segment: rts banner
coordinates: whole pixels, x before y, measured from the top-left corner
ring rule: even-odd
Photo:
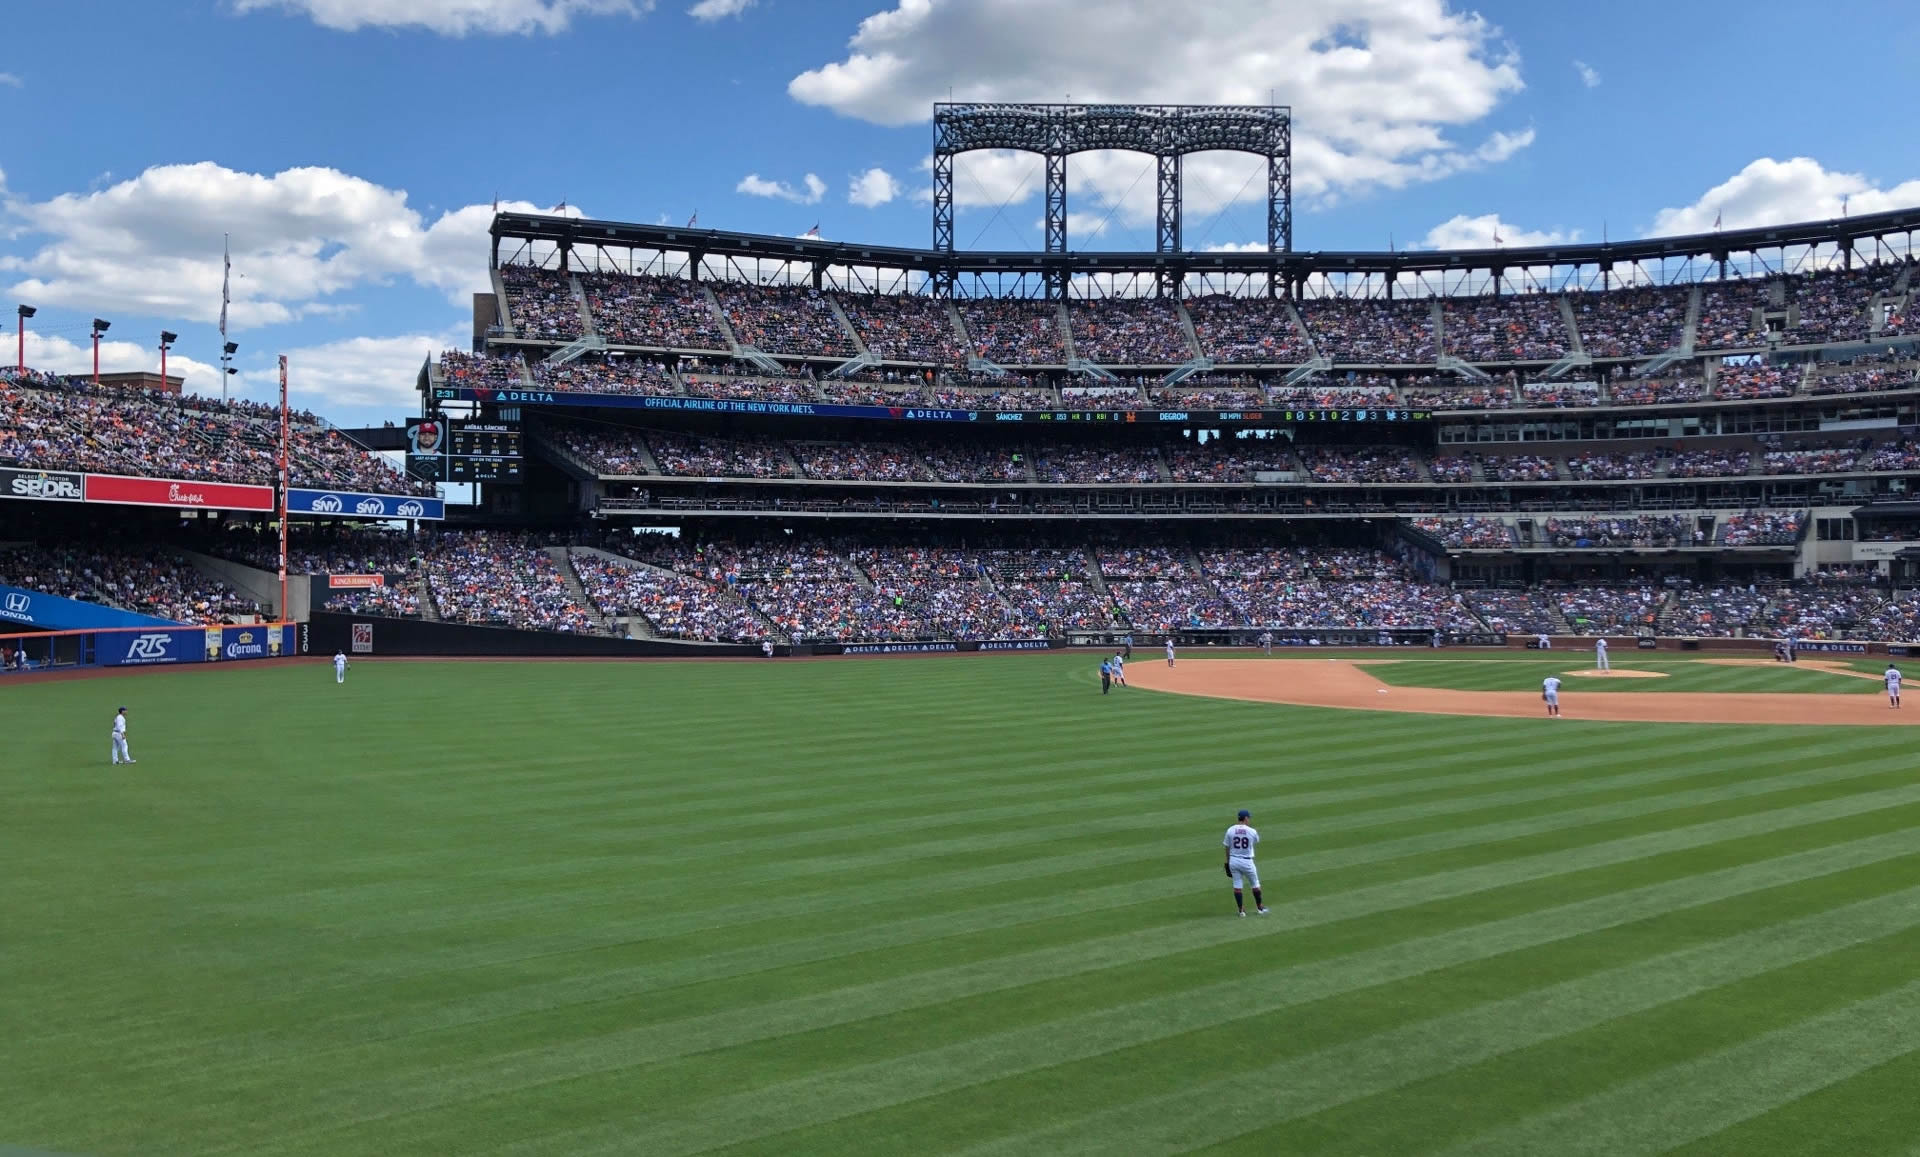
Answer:
[[[442,499],[420,497],[290,488],[288,492],[288,513],[329,517],[442,520],[445,516],[445,503]]]
[[[168,630],[103,632],[95,637],[95,663],[105,666],[140,665],[169,665],[200,662],[205,658],[206,629],[201,627],[187,627]]]

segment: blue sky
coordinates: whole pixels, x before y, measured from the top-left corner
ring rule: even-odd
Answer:
[[[430,348],[461,342],[487,260],[484,231],[493,201],[545,208],[563,200],[595,216],[794,234],[817,224],[826,237],[926,244],[927,105],[936,98],[1240,101],[1275,96],[1295,109],[1299,249],[1465,244],[1629,236],[1800,219],[1920,204],[1920,146],[1906,129],[1903,46],[1920,30],[1920,5],[1852,4],[1845,43],[1807,27],[1806,9],[1775,3],[1453,4],[1438,0],[1187,0],[287,0],[95,0],[12,11],[0,90],[0,288],[36,307],[28,361],[64,370],[84,365],[88,318],[112,319],[109,367],[156,367],[159,329],[181,333],[172,361],[201,392],[216,392],[221,234],[234,236],[232,337],[240,343],[241,393],[269,396],[274,354],[290,354],[299,399],[344,422],[401,417],[414,370]],[[1150,158],[1122,156],[1078,160],[1070,171],[1074,248],[1152,248]],[[961,247],[1039,247],[1037,159],[976,157],[959,171]],[[1187,239],[1194,246],[1258,242],[1265,236],[1255,160],[1212,156],[1189,161]]]

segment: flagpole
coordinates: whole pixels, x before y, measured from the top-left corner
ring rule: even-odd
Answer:
[[[279,616],[283,622],[288,620],[287,586],[288,556],[288,507],[290,419],[288,404],[288,358],[280,354],[279,361],[280,384],[279,495],[279,558],[278,573],[280,593]]]
[[[228,372],[231,355],[225,350],[228,328],[228,309],[230,301],[230,234],[223,234],[223,269],[222,302],[219,320],[219,331],[223,344],[221,381],[222,385],[223,405],[228,401]]]

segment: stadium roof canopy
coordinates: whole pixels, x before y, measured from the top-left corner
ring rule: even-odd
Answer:
[[[938,250],[510,212],[497,213],[491,225],[494,264],[498,265],[503,241],[551,243],[564,254],[575,249],[618,249],[684,253],[692,257],[765,260],[812,265],[816,270],[836,266],[875,267],[930,274],[945,270],[958,274],[1044,274],[1064,267],[1073,274],[1280,274],[1283,280],[1302,280],[1315,274],[1412,274],[1453,271],[1493,271],[1546,267],[1610,267],[1674,259],[1725,261],[1734,256],[1770,250],[1822,248],[1851,253],[1859,242],[1920,232],[1920,207],[1823,221],[1627,241],[1521,247],[1405,251],[1181,252],[1084,251],[1055,254],[1031,251],[958,251],[948,254]]]

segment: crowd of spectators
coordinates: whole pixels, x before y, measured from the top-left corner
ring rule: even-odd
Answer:
[[[1704,379],[1685,377],[1647,380],[1639,379],[1617,379],[1609,387],[1612,401],[1619,405],[1655,405],[1685,403],[1699,401],[1707,395]]]
[[[959,304],[973,351],[988,361],[1005,366],[1064,365],[1065,357],[1056,304],[1040,300],[1003,298],[967,298]]]
[[[1552,458],[1537,454],[1517,454],[1513,455],[1485,455],[1480,460],[1482,473],[1489,481],[1508,482],[1539,482],[1554,481],[1559,478],[1557,466]]]
[[[516,336],[527,339],[571,342],[583,333],[580,300],[574,296],[571,274],[527,265],[512,264],[500,267],[509,315]]]
[[[1186,306],[1203,353],[1221,365],[1296,364],[1307,361],[1312,354],[1296,325],[1289,304],[1279,299],[1210,295],[1187,300]]]
[[[262,609],[218,578],[199,572],[179,550],[159,545],[103,545],[0,546],[0,583],[80,601],[101,603],[128,611],[181,623],[196,624],[253,621]]]
[[[1830,639],[1854,631],[1870,622],[1883,600],[1882,594],[1871,586],[1834,582],[1813,582],[1780,587],[1774,590],[1759,619],[1759,626],[1770,635],[1783,636],[1789,633],[1799,639]]]
[[[1651,479],[1658,473],[1660,458],[1658,454],[1649,452],[1583,452],[1569,455],[1565,461],[1566,475],[1572,481]]]
[[[813,379],[803,376],[774,376],[762,375],[738,376],[723,374],[686,372],[680,376],[688,396],[728,400],[809,403],[817,400]]]
[[[1233,411],[1262,410],[1268,405],[1268,397],[1256,383],[1249,380],[1216,382],[1205,378],[1197,377],[1187,379],[1175,387],[1150,388],[1148,392],[1151,407],[1172,410],[1210,410]]]
[[[1512,408],[1517,402],[1512,386],[1495,383],[1463,382],[1457,385],[1408,389],[1405,393],[1406,404],[1411,408],[1442,410],[1491,410]]]
[[[1051,390],[1037,385],[1020,385],[989,389],[946,387],[935,389],[932,403],[938,407],[968,410],[1045,410],[1059,408],[1058,396]]]
[[[834,404],[900,407],[919,407],[927,404],[926,396],[919,385],[910,382],[892,385],[863,380],[828,378],[815,383],[821,401]]]
[[[1887,271],[1885,267],[1868,266],[1854,269],[1828,269],[1788,279],[1794,313],[1789,335],[1793,344],[1805,344],[1862,340],[1869,336],[1867,304]]]
[[[1720,447],[1677,451],[1670,458],[1667,475],[1672,478],[1693,478],[1743,476],[1749,472],[1752,464],[1752,453],[1745,447]]]
[[[958,444],[934,443],[918,447],[921,459],[931,468],[936,479],[943,482],[1002,481],[1016,482],[1032,481],[1030,459],[1021,451],[1010,447],[974,446]]]
[[[1590,381],[1546,382],[1526,383],[1521,386],[1521,404],[1529,408],[1582,408],[1599,406],[1602,400],[1599,385]]]
[[[839,302],[870,353],[884,361],[964,365],[967,355],[944,301],[916,294],[839,294]]]
[[[1095,386],[1091,387],[1062,387],[1059,393],[1061,407],[1070,410],[1099,411],[1121,411],[1141,409],[1148,404],[1138,387],[1126,386]]]
[[[1099,365],[1178,365],[1195,357],[1173,301],[1154,298],[1108,298],[1071,301],[1068,316],[1075,355]]]
[[[768,440],[728,440],[695,437],[663,431],[647,431],[647,446],[660,470],[664,475],[769,478],[790,478],[796,476],[796,469],[781,443]]]
[[[519,356],[496,357],[449,349],[441,354],[439,368],[440,375],[445,385],[462,388],[521,388],[527,383],[525,364]]]
[[[1503,549],[1511,546],[1514,542],[1513,529],[1503,518],[1470,516],[1446,517],[1425,516],[1412,519],[1412,526],[1433,537],[1450,549]]]
[[[582,360],[553,365],[542,362],[531,367],[536,388],[558,392],[630,395],[666,396],[681,394],[680,386],[671,369],[661,364],[642,360],[597,362]]]
[[[1464,592],[1465,602],[1492,631],[1516,635],[1554,634],[1559,630],[1546,596],[1539,590],[1485,588]]]
[[[1801,375],[1800,366],[1786,367],[1753,365],[1749,366],[1724,366],[1717,375],[1714,391],[1715,397],[1746,400],[1792,396],[1795,392]]]
[[[855,352],[854,339],[822,292],[804,287],[715,283],[712,287],[738,343],[770,353],[851,358]]]
[[[1382,381],[1353,381],[1335,379],[1330,381],[1318,380],[1295,386],[1275,386],[1272,392],[1273,405],[1277,408],[1360,409],[1398,408],[1394,388]]]
[[[1684,586],[1675,590],[1663,613],[1660,631],[1664,634],[1697,637],[1727,637],[1750,630],[1768,602],[1769,591],[1752,585],[1744,586],[1727,584],[1708,587]]]
[[[1849,394],[1911,388],[1916,384],[1912,366],[1884,367],[1855,368],[1836,373],[1812,377],[1807,384],[1807,392],[1816,395]]]
[[[1758,320],[1757,311],[1765,307],[1768,301],[1767,281],[1762,279],[1703,283],[1701,287],[1701,305],[1696,331],[1695,348],[1701,350],[1749,348],[1765,344],[1765,332]]]
[[[1036,447],[1032,453],[1036,480],[1043,483],[1069,484],[1100,483],[1145,483],[1161,481],[1161,462],[1154,448],[1130,446],[1088,447],[1063,445]]]
[[[543,539],[529,534],[489,530],[442,534],[425,545],[423,559],[432,597],[442,620],[527,629],[583,633],[599,630],[591,610],[575,600],[557,564],[543,547]]]
[[[1865,461],[1866,468],[1877,471],[1903,471],[1920,470],[1920,445],[1910,442],[1891,442],[1873,447]]]
[[[1484,362],[1557,359],[1565,353],[1569,344],[1557,297],[1538,295],[1506,295],[1471,298],[1444,298],[1443,326],[1447,351],[1467,361]]]
[[[795,442],[792,449],[805,476],[818,479],[882,482],[900,482],[926,480],[929,476],[906,447],[888,443],[847,443]]]
[[[586,594],[604,614],[621,617],[642,616],[658,636],[716,642],[742,642],[767,638],[769,631],[734,590],[721,583],[668,570],[629,565],[586,552],[571,551],[570,562]]]
[[[1437,483],[1470,483],[1476,480],[1475,457],[1463,455],[1437,455],[1429,460],[1428,467],[1433,481]]]
[[[1211,439],[1205,443],[1182,442],[1167,448],[1166,461],[1173,481],[1192,483],[1220,483],[1251,482],[1260,473],[1296,473],[1300,468],[1288,445],[1280,439]]]
[[[1761,459],[1762,472],[1769,475],[1789,475],[1845,472],[1854,469],[1861,455],[1871,444],[1870,439],[1855,443],[1811,446],[1799,441],[1789,447],[1777,436],[1762,435],[1757,440],[1763,448]]]
[[[596,332],[609,343],[671,349],[727,350],[730,344],[704,288],[697,282],[675,277],[594,273],[580,275]]]
[[[1662,287],[1574,293],[1570,296],[1583,351],[1594,358],[1649,356],[1682,346],[1690,290],[1685,287]]]
[[[1298,447],[1303,464],[1316,481],[1347,483],[1405,483],[1422,481],[1422,475],[1416,455],[1403,447],[1381,446],[1353,449],[1318,446]]]
[[[420,597],[417,583],[409,582],[401,585],[392,585],[335,592],[330,592],[323,605],[325,610],[336,613],[405,618],[420,617]]]
[[[1551,588],[1548,593],[1568,626],[1577,634],[1614,635],[1654,634],[1662,607],[1668,596],[1667,591],[1657,586],[1643,583],[1618,586],[1583,584]]]
[[[1722,519],[1719,529],[1719,542],[1729,546],[1785,546],[1797,544],[1805,527],[1806,511],[1753,510],[1733,514]]]
[[[1548,543],[1556,548],[1657,547],[1676,547],[1694,544],[1694,533],[1686,517],[1671,515],[1640,515],[1615,517],[1583,517],[1565,516],[1548,518],[1541,525]]]
[[[1431,301],[1397,301],[1320,298],[1303,301],[1298,309],[1318,351],[1338,363],[1392,364],[1433,362],[1435,355]]]

